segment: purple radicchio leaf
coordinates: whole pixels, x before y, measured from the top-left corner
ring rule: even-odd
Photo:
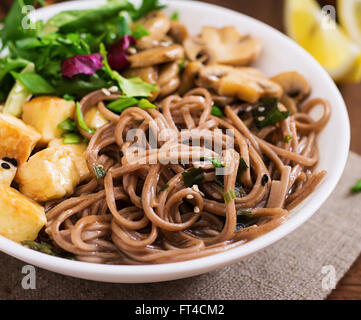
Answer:
[[[129,67],[130,63],[127,58],[126,54],[126,50],[130,47],[135,45],[136,44],[136,40],[133,36],[126,35],[120,40],[111,46],[109,50],[108,56],[108,60],[109,64],[112,69],[117,71],[121,71]]]
[[[99,69],[103,67],[103,62],[102,64],[103,56],[99,53],[94,53],[92,54],[83,55],[79,55],[72,57],[68,58],[62,62],[61,69],[62,67],[62,75],[68,78],[72,78],[76,75],[80,74],[84,74],[92,76]]]

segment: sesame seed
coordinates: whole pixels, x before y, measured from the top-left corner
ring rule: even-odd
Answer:
[[[190,194],[185,197],[188,199],[193,199],[194,197],[194,196]]]
[[[118,87],[117,86],[113,86],[109,88],[108,91],[112,93],[114,93],[118,91]]]
[[[260,116],[259,118],[258,116],[258,121],[262,121],[266,119],[265,118],[264,116]]]
[[[110,96],[111,94],[111,92],[110,92],[106,89],[103,88],[101,91],[107,96]]]
[[[248,106],[246,109],[246,112],[250,112],[253,108],[252,106]]]
[[[1,167],[4,169],[10,169],[11,167],[8,163],[4,162],[1,164]]]
[[[259,106],[258,109],[259,112],[264,112],[265,111],[265,107],[263,106]]]
[[[199,207],[197,205],[195,208],[194,206],[194,211],[195,213],[199,213],[200,211]]]

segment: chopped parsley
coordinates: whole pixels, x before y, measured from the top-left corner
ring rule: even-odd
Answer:
[[[289,111],[280,111],[278,107],[278,98],[265,98],[260,100],[260,103],[252,109],[252,114],[256,125],[259,129],[276,124],[277,123],[286,119],[289,115]]]

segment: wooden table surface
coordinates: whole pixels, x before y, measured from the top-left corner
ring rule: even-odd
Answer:
[[[202,1],[212,3],[238,11],[262,21],[274,27],[279,30],[283,31],[282,17],[283,15],[283,0],[231,0],[200,0]],[[340,85],[339,87],[347,105],[351,123],[351,150],[361,154],[361,84],[352,84],[348,85]],[[336,289],[330,294],[329,299],[361,299],[361,255],[353,265],[344,277],[339,283]],[[10,7],[13,0],[1,0],[0,7],[0,17],[4,16]],[[335,0],[319,0],[323,5],[328,4],[334,5]]]

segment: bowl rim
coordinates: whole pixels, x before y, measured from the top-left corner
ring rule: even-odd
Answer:
[[[243,19],[248,19],[275,33],[285,41],[287,45],[302,52],[304,59],[313,60],[308,62],[313,64],[315,71],[321,73],[327,82],[327,86],[338,96],[338,100],[343,126],[342,130],[343,138],[343,154],[339,155],[337,170],[333,171],[331,181],[317,189],[318,197],[301,209],[292,219],[292,223],[286,223],[262,236],[242,245],[217,254],[185,261],[150,265],[107,265],[69,260],[45,254],[26,248],[15,242],[0,236],[0,250],[20,260],[54,272],[85,279],[105,282],[136,283],[158,282],[183,278],[217,269],[236,262],[273,244],[286,236],[300,226],[315,213],[331,194],[340,178],[345,167],[348,155],[350,142],[350,125],[346,105],[336,85],[326,71],[309,53],[288,37],[274,28],[256,19],[236,11],[211,4],[197,1],[177,0],[178,1],[163,1],[171,6],[172,2],[179,6],[195,9],[204,7],[224,13],[241,15]],[[59,11],[71,9],[89,7],[89,3],[93,6],[104,3],[104,0],[92,0],[88,1],[76,0],[57,4],[37,10],[32,13],[36,17],[51,11]]]

